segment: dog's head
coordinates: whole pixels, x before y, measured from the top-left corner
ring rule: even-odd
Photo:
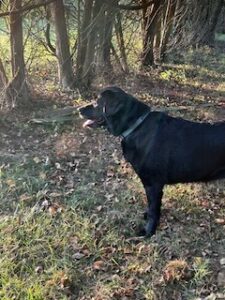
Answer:
[[[94,128],[102,126],[107,128],[109,132],[118,137],[123,132],[141,115],[149,108],[144,104],[125,92],[121,89],[117,87],[107,87],[100,92],[99,96],[96,101],[86,106],[80,108],[80,112],[81,116],[87,120],[83,125],[83,127],[92,127]]]

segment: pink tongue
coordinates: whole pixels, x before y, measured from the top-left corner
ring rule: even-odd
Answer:
[[[93,124],[94,123],[96,123],[92,120],[88,119],[88,120],[84,122],[83,126],[84,128],[89,126]]]

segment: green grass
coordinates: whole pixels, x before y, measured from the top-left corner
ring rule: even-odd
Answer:
[[[63,276],[69,277],[67,281],[72,283],[74,288],[79,285],[81,279],[79,263],[76,263],[72,257],[72,252],[70,249],[70,239],[79,231],[85,239],[90,238],[90,228],[83,218],[82,222],[74,211],[66,211],[59,216],[53,218],[46,213],[34,210],[19,210],[17,216],[10,217],[4,220],[1,225],[1,260],[0,283],[1,289],[0,293],[1,299],[44,299],[52,297],[56,297],[63,294],[64,286],[60,287]]]

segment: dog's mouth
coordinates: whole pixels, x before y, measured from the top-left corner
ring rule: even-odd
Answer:
[[[83,124],[83,128],[96,128],[101,126],[104,125],[105,121],[103,118],[98,118],[100,119],[90,119],[86,120]]]
[[[85,121],[83,124],[83,128],[96,128],[101,126],[104,125],[105,121],[104,115],[96,113],[94,108],[93,107],[92,103],[91,105],[85,106],[80,108],[79,111],[81,118],[85,119]]]

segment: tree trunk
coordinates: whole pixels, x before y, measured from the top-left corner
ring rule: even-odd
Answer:
[[[163,19],[162,30],[161,28],[162,34],[160,43],[159,58],[160,62],[164,62],[166,57],[166,53],[170,36],[171,33],[173,28],[173,24],[175,19],[175,13],[177,4],[177,0],[168,0],[166,5]]]
[[[120,51],[121,59],[121,63],[124,72],[128,72],[128,67],[126,51],[125,46],[123,33],[122,26],[121,15],[120,11],[119,11],[116,16],[115,29],[118,43]]]
[[[155,53],[155,44],[157,43],[156,39],[156,35],[157,33],[160,29],[158,28],[160,11],[161,3],[162,0],[155,0],[153,4],[148,8],[148,10],[144,9],[143,12],[143,32],[144,30],[143,39],[143,45],[142,62],[142,66],[149,66],[154,65],[155,61],[154,56],[155,56],[154,51]],[[146,5],[146,0],[143,0],[143,7],[145,3]]]
[[[154,65],[160,63],[164,61],[169,40],[169,38],[173,28],[177,3],[177,0],[155,0],[155,1],[147,12],[145,8],[143,11],[144,43],[142,61],[142,65],[147,66]],[[143,4],[147,1],[145,0]]]
[[[220,13],[224,4],[224,0],[219,0],[215,1],[211,0],[199,0],[195,1],[193,0],[187,3],[187,1],[183,0],[177,0],[177,4],[175,16],[174,45],[176,49],[180,48],[184,48],[191,45],[195,47],[199,45],[206,45],[213,46],[215,41],[215,32]]]
[[[6,89],[7,82],[8,84],[8,79],[6,75],[5,71],[1,58],[0,59],[0,93],[5,87]]]
[[[48,48],[52,53],[55,57],[56,55],[56,48],[52,45],[51,38],[51,11],[50,6],[46,6],[45,8],[46,14],[46,20],[47,22],[45,32],[44,31],[45,36],[46,44]]]
[[[52,16],[53,16],[56,34],[56,53],[58,61],[58,66],[59,82],[61,87],[65,89],[72,88],[74,83],[74,79],[72,65],[72,61],[70,53],[69,44],[65,15],[65,10],[63,2],[63,0],[57,0],[51,4]]]
[[[93,7],[92,18],[91,25],[92,23],[92,28],[89,34],[88,38],[87,49],[83,68],[82,77],[83,81],[85,85],[90,86],[95,70],[95,64],[94,60],[96,49],[96,43],[98,31],[98,18],[100,18],[102,13],[103,13],[103,9],[101,8],[102,4],[101,5],[101,0],[96,0]]]
[[[111,73],[113,69],[110,58],[111,48],[112,35],[114,22],[115,20],[116,9],[113,7],[106,5],[105,5],[100,8],[104,10],[101,13],[100,17],[98,20],[98,34],[96,52],[96,73],[99,74],[107,74]]]
[[[84,13],[80,31],[78,31],[78,43],[77,62],[77,76],[78,82],[81,80],[83,71],[83,67],[86,55],[87,49],[88,39],[90,32],[90,27],[92,15],[93,4],[94,0],[85,0],[84,7]],[[77,21],[80,22],[80,20]]]
[[[86,0],[84,3],[84,10],[83,19],[81,27],[80,34],[78,34],[78,44],[77,67],[77,75],[80,86],[89,87],[96,74],[107,74],[112,71],[112,67],[110,59],[112,33],[115,17],[116,10],[112,6],[102,2],[101,0]]]
[[[199,42],[202,45],[214,46],[215,40],[215,31],[217,23],[219,19],[219,16],[222,10],[223,4],[224,6],[224,1],[222,0],[214,1],[210,0],[208,6],[208,12],[205,19],[205,23],[201,24],[205,30],[205,34],[203,35],[202,36]]]
[[[185,28],[187,13],[188,9],[186,5],[185,0],[177,0],[176,9],[175,7],[174,24],[174,34],[173,45],[176,50],[183,47],[184,46],[183,39]]]
[[[7,93],[10,97],[14,105],[20,104],[27,103],[29,96],[28,89],[26,81],[24,56],[23,40],[22,17],[20,13],[14,13],[10,15],[9,25],[10,27],[10,34],[11,56],[12,74],[13,78],[8,88]],[[16,11],[21,9],[22,0],[10,0],[9,5],[10,3],[10,10]]]
[[[0,109],[5,106],[5,103],[7,99],[6,98],[6,94],[5,94],[8,81],[8,79],[6,75],[5,71],[1,58],[0,59]]]

